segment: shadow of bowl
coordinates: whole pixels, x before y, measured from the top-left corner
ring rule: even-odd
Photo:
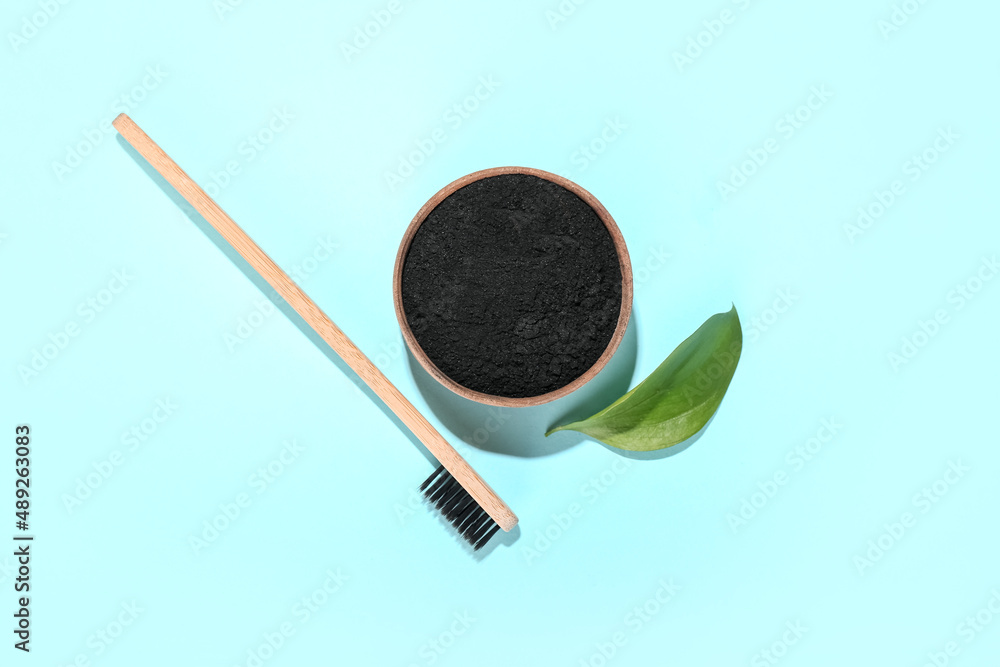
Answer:
[[[604,408],[628,391],[634,373],[637,353],[637,315],[634,310],[618,350],[594,378],[568,395],[545,404],[528,407],[497,407],[476,402],[456,394],[432,377],[416,359],[405,344],[409,364],[415,383],[432,411],[450,431],[463,441],[480,449],[521,457],[536,457],[549,455],[567,449],[588,437],[580,433],[563,430],[547,438],[543,435],[552,426],[585,418]]]

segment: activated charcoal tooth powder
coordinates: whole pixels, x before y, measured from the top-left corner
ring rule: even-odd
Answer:
[[[588,371],[604,353],[617,328],[622,302],[622,272],[614,241],[596,211],[576,194],[556,183],[530,174],[511,173],[490,176],[471,182],[444,198],[423,220],[413,237],[403,263],[400,286],[401,309],[417,343],[431,361],[454,382],[473,391],[508,398],[529,398],[560,389]]]

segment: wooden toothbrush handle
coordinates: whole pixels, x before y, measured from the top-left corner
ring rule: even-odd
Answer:
[[[113,126],[133,146],[233,247],[361,378],[403,422],[502,529],[509,532],[518,522],[516,515],[462,457],[364,354],[266,253],[126,114],[120,114],[113,122]]]

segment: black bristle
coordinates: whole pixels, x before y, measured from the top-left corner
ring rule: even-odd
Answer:
[[[477,503],[471,503],[453,522],[455,528],[464,533],[472,529],[473,526],[481,521],[486,514]]]
[[[425,495],[430,501],[436,505],[453,490],[457,484],[454,479],[449,476],[447,477],[442,477],[440,481],[426,490]]]
[[[420,491],[425,491],[431,483],[431,482],[437,478],[440,473],[444,471],[444,466],[439,466],[430,477],[427,478],[420,487]]]
[[[487,543],[500,528],[500,526],[494,522],[492,526],[484,536],[480,538],[476,545],[475,544],[474,550],[478,550]]]
[[[451,511],[446,517],[457,530],[467,519],[471,515],[479,508],[478,504],[470,497],[467,499],[463,499],[464,502]]]
[[[459,487],[454,489],[448,496],[441,499],[436,506],[439,511],[447,517],[452,513],[455,506],[460,503],[464,502],[464,494],[460,492],[460,486],[455,485]]]
[[[440,488],[448,482],[448,476],[438,476],[433,482],[428,485],[426,481],[425,485],[422,489],[427,496],[429,497],[436,493]],[[428,482],[430,482],[429,478]]]
[[[471,539],[483,522],[489,519],[488,515],[477,505],[473,510],[458,526],[464,535]]]
[[[443,466],[439,466],[420,487],[427,500],[432,503],[463,537],[477,551],[485,545],[499,529],[499,525],[486,513],[462,486]]]
[[[472,501],[471,497],[466,497],[464,494],[456,493],[449,502],[439,509],[450,521],[457,517]]]

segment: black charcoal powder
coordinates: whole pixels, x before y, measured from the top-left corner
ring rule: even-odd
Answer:
[[[621,268],[612,237],[595,211],[574,193],[553,182],[532,175],[510,174],[482,178],[450,194],[428,214],[413,238],[402,268],[401,298],[406,320],[420,347],[445,375],[468,389],[492,395],[513,398],[533,397],[557,390],[587,372],[605,351],[616,329],[621,306]]]

